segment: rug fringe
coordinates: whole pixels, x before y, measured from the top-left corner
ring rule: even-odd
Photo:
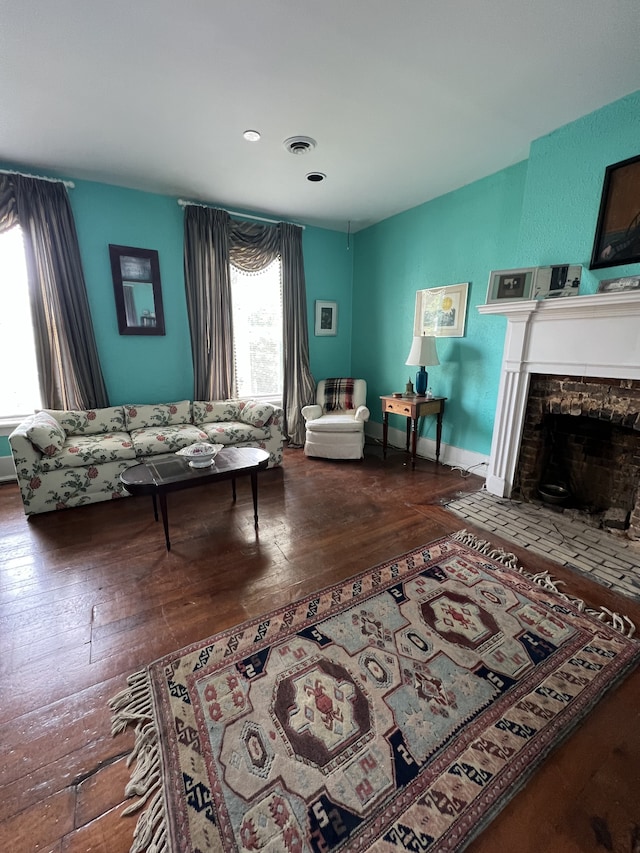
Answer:
[[[637,627],[626,615],[614,612],[603,606],[597,608],[587,607],[584,601],[561,591],[558,587],[565,584],[562,580],[554,579],[548,572],[532,573],[527,571],[519,564],[516,555],[501,548],[497,548],[487,540],[481,539],[465,529],[453,533],[451,538],[472,548],[482,554],[516,571],[536,584],[574,605],[578,610],[598,619],[625,636],[630,638],[634,636]]]
[[[131,724],[135,724],[135,737],[133,749],[127,759],[127,767],[136,762],[130,780],[125,789],[125,796],[139,798],[122,812],[123,816],[135,813],[145,806],[145,810],[138,818],[130,853],[169,853],[167,830],[168,823],[162,788],[161,759],[158,733],[153,714],[153,697],[149,672],[145,669],[127,677],[128,686],[110,700],[109,705],[112,711],[112,736],[121,733]]]

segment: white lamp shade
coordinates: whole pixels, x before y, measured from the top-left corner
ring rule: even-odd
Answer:
[[[436,339],[432,336],[414,336],[410,352],[405,363],[406,365],[417,366],[440,365],[436,347]]]

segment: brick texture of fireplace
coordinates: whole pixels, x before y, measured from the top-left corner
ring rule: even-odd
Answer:
[[[513,483],[512,497],[528,501],[541,501],[574,508],[590,515],[596,524],[625,530],[629,538],[640,540],[640,380],[542,374],[532,374],[529,379],[529,390],[524,416],[518,461]]]

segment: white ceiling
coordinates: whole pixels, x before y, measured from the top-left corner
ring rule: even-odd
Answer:
[[[0,0],[0,162],[243,209],[323,227],[354,231],[527,158],[531,141],[640,87],[640,0],[171,0]],[[287,153],[282,141],[296,134],[316,138],[318,148],[303,156]],[[248,127],[262,132],[261,142],[248,144],[241,135]],[[327,180],[312,185],[304,176],[311,171],[325,172]]]

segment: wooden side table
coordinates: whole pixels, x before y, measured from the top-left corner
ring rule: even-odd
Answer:
[[[418,432],[419,418],[429,415],[437,415],[436,448],[436,463],[439,463],[442,427],[442,419],[447,398],[439,397],[428,398],[424,396],[404,397],[382,396],[383,424],[383,458],[386,458],[386,453],[388,441],[388,421],[389,413],[397,414],[406,418],[406,451],[409,452],[410,438],[411,435],[411,457],[412,469],[415,469],[417,437]]]

